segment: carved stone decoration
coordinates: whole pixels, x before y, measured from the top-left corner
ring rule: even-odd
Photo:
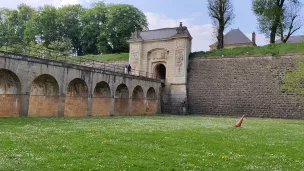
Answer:
[[[176,50],[175,55],[175,72],[176,76],[183,76],[184,74],[184,50]]]
[[[131,56],[131,65],[132,69],[137,70],[137,66],[139,58],[138,57],[138,53],[136,52],[134,53],[132,53]]]
[[[154,51],[150,53],[148,57],[150,61],[151,60],[155,61],[162,60],[167,60],[168,58],[169,52],[165,50],[156,50],[158,51]]]

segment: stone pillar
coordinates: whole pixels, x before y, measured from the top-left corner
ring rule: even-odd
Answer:
[[[110,116],[114,116],[115,114],[114,110],[115,106],[115,97],[113,96],[111,97],[110,110]]]
[[[29,102],[29,96],[30,98],[29,92],[24,93],[26,94],[20,95],[20,116],[28,116]]]
[[[87,116],[92,116],[92,111],[93,103],[93,99],[91,94],[89,94],[88,99],[87,103],[88,101],[87,109]]]
[[[143,114],[147,114],[147,97],[145,95],[143,101],[144,99],[145,111]]]
[[[56,114],[60,117],[63,117],[64,116],[65,104],[65,95],[66,94],[62,93],[59,98],[58,110],[58,114]]]
[[[129,95],[128,104],[128,115],[131,115],[132,113],[132,99]]]

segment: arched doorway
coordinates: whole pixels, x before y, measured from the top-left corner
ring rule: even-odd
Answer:
[[[67,116],[87,116],[88,93],[88,89],[87,85],[85,81],[79,78],[76,78],[70,82],[68,86],[67,91],[65,102],[65,108],[64,115]]]
[[[43,74],[34,79],[34,80],[31,85],[30,92],[29,106],[28,115],[31,116],[57,116],[58,111],[59,97],[59,86],[57,80],[52,76],[47,74]]]
[[[166,69],[165,65],[161,64],[159,64],[155,66],[154,72],[157,78],[166,79]]]
[[[149,89],[147,93],[146,110],[146,114],[156,114],[156,93],[154,88],[153,87],[149,88]]]
[[[107,82],[102,81],[98,83],[97,83],[95,88],[94,90],[94,94],[92,110],[92,115],[95,116],[103,116],[108,115],[110,114],[111,96],[111,92],[110,87]]]
[[[128,87],[124,84],[120,84],[117,88],[115,92],[115,102],[114,111],[116,114],[125,115],[129,114],[129,91]]]
[[[21,83],[19,79],[16,74],[9,70],[4,69],[0,69],[0,116],[8,116],[10,117],[19,115],[20,101],[19,99],[21,91]]]
[[[136,115],[145,114],[145,109],[144,98],[144,94],[143,90],[141,86],[136,86],[133,91],[132,96],[132,114]]]

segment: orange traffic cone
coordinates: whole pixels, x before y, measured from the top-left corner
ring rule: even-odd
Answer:
[[[245,116],[244,114],[240,119],[235,125],[237,127],[241,127],[243,120]]]

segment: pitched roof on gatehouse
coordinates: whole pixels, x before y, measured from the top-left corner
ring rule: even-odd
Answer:
[[[192,37],[190,33],[187,28],[188,27],[182,26],[182,24],[181,22],[179,27],[171,28],[164,28],[160,29],[152,30],[145,31],[132,33],[132,35],[130,41],[136,41],[143,40],[143,41],[158,40],[169,39],[181,37],[186,37],[192,39]]]

